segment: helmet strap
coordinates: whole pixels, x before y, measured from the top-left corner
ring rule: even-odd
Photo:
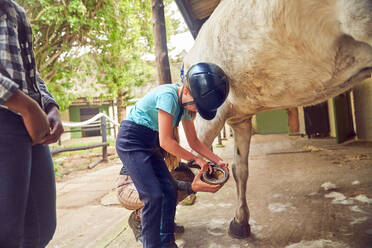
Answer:
[[[185,107],[186,106],[195,104],[195,101],[191,101],[189,102],[183,103],[182,106]]]
[[[180,107],[184,108],[186,106],[195,104],[195,101],[191,101],[184,103],[182,103],[183,94],[184,90],[184,86],[182,86],[180,96],[178,98],[178,102],[180,106]]]
[[[184,84],[181,89],[180,94],[178,97],[178,102],[181,108],[182,104],[182,101],[184,89]]]
[[[182,86],[180,94],[178,98],[178,102],[180,109],[180,111],[177,118],[176,125],[174,126],[178,127],[179,124],[184,111],[184,105],[182,103],[182,99],[184,90],[184,86]]]

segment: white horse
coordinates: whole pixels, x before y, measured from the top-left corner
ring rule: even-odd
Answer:
[[[219,109],[216,117],[211,121],[205,121],[198,117],[196,124],[199,137],[209,146],[227,121],[234,131],[234,159],[232,170],[237,189],[238,203],[234,219],[230,222],[229,232],[233,237],[244,238],[250,235],[249,219],[250,215],[246,200],[246,187],[248,176],[248,161],[251,133],[251,116],[260,111],[308,105],[324,101],[349,89],[362,80],[371,76],[372,68],[372,0],[222,0],[200,31],[193,47],[185,58],[185,69],[198,62],[211,62],[220,66],[228,76],[230,84],[230,93],[227,100]]]

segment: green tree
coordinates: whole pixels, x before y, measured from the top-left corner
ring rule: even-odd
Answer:
[[[80,80],[84,80],[86,75],[94,73],[99,84],[107,89],[107,97],[117,97],[118,93],[130,96],[129,92],[131,87],[140,85],[149,80],[152,73],[151,67],[142,59],[146,53],[151,53],[153,44],[151,17],[151,8],[149,0],[18,0],[17,2],[25,8],[31,22],[34,33],[34,48],[38,70],[47,83],[49,89],[64,110],[75,97],[70,90]],[[168,36],[177,28],[178,22],[167,17]],[[84,61],[95,61],[82,70],[81,62]],[[165,4],[169,4],[172,0],[164,0]]]
[[[107,88],[110,97],[117,97],[118,112],[120,121],[124,114],[124,107],[131,96],[130,91],[131,87],[136,86],[141,86],[150,79],[153,71],[143,58],[145,54],[151,52],[153,41],[152,37],[151,14],[151,9],[148,0],[139,1],[121,0],[115,7],[111,14],[111,18],[106,20],[105,26],[102,27],[106,35],[107,39],[97,39],[95,44],[92,48],[94,54],[100,54],[94,57],[97,65],[97,82]]]

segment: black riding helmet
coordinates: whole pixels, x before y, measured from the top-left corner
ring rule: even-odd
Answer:
[[[216,116],[217,108],[221,106],[226,99],[229,92],[229,86],[228,82],[227,77],[221,68],[214,64],[210,63],[199,63],[192,66],[188,71],[186,76],[190,87],[191,94],[194,99],[196,106],[201,117],[207,120],[211,120]]]

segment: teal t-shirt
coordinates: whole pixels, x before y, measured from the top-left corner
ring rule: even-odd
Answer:
[[[180,85],[172,84],[165,84],[156,87],[150,91],[132,107],[127,118],[127,120],[133,121],[137,124],[145,126],[150,128],[155,131],[158,131],[158,108],[172,115],[173,117],[173,128],[176,124],[177,118],[180,111],[180,107],[178,103],[177,88]],[[186,109],[180,119],[191,120],[191,116],[189,115]]]

